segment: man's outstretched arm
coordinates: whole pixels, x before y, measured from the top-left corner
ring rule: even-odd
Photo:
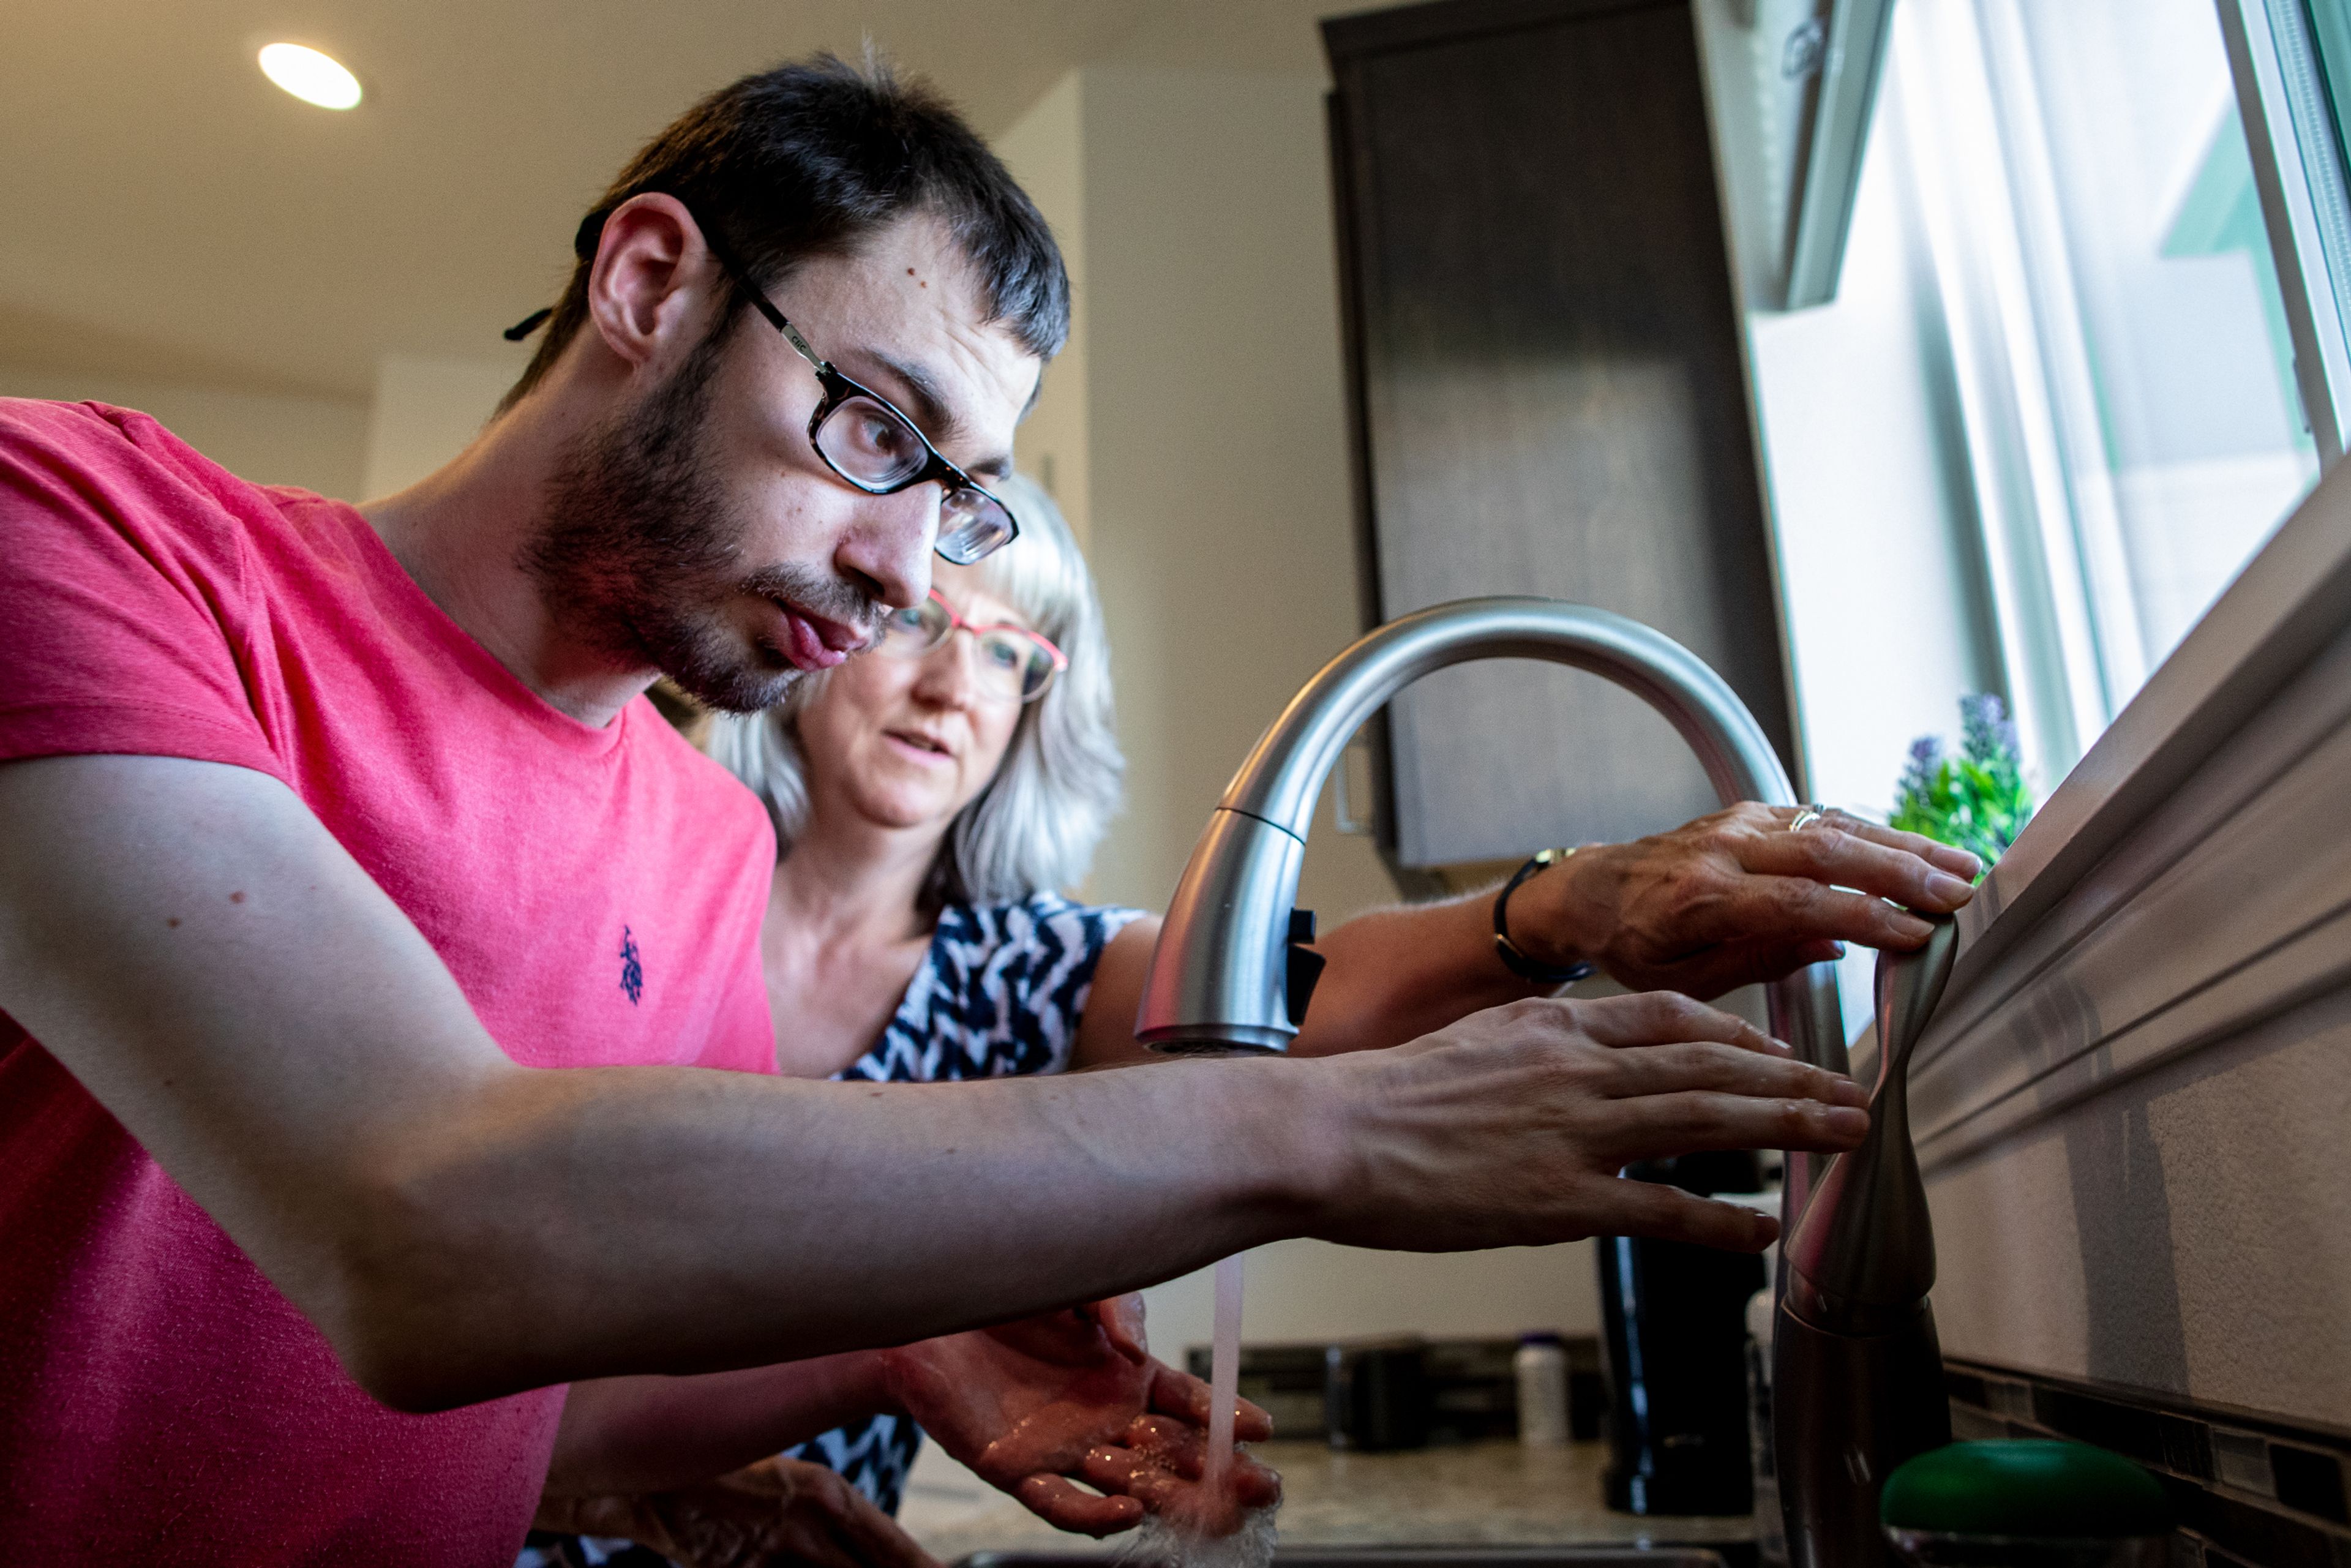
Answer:
[[[429,1409],[581,1376],[709,1371],[918,1339],[1123,1291],[1286,1234],[1428,1250],[1559,1240],[1605,1229],[1759,1248],[1771,1233],[1767,1220],[1613,1173],[1633,1159],[1705,1146],[1845,1147],[1861,1134],[1858,1089],[1785,1059],[1740,1021],[1667,996],[1501,1009],[1400,1051],[1321,1061],[1176,1062],[1123,1073],[911,1087],[817,1083],[674,1068],[522,1069],[499,1051],[423,937],[281,782],[236,767],[166,758],[83,756],[0,765],[0,1005],[59,1059],[323,1331],[360,1383],[391,1404]]]

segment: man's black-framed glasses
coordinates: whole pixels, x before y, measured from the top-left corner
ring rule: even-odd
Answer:
[[[958,565],[974,564],[1018,536],[1019,524],[1005,503],[942,455],[911,419],[886,398],[845,375],[814,351],[791,321],[782,314],[696,214],[707,246],[733,283],[817,373],[823,394],[809,423],[809,439],[820,458],[842,480],[866,494],[889,496],[934,480],[943,487],[936,548],[939,556]]]

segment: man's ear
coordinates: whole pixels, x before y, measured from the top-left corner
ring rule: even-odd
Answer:
[[[603,223],[587,289],[588,316],[609,350],[633,368],[680,355],[698,339],[723,277],[689,211],[673,196],[644,193],[620,204]]]

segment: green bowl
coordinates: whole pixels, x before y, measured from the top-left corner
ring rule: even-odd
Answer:
[[[2172,1522],[2168,1500],[2155,1478],[2136,1464],[2106,1450],[2080,1443],[2027,1439],[1955,1443],[1916,1457],[1889,1475],[1880,1495],[1880,1519],[1890,1544],[1903,1561],[1918,1568],[2160,1568]]]

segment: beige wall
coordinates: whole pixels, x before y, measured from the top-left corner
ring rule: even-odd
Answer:
[[[293,485],[353,501],[402,489],[455,455],[472,440],[528,357],[518,351],[500,358],[455,360],[387,354],[380,362],[371,402],[253,392],[113,373],[0,368],[0,396],[99,401],[148,412],[192,445],[236,475],[256,482]]]
[[[1022,424],[1016,441],[1019,468],[1040,481],[1062,510],[1081,545],[1091,544],[1092,517],[1086,388],[1088,306],[1084,144],[1081,131],[1081,75],[1073,71],[1061,78],[994,146],[1011,172],[1052,225],[1062,247],[1072,287],[1072,319],[1068,343],[1046,373],[1038,402]]]
[[[1131,764],[1128,810],[1106,841],[1088,893],[1104,900],[1163,907],[1228,775],[1295,688],[1359,632],[1338,312],[1320,77],[1105,65],[1067,76],[1000,143],[1069,250],[1082,325],[1078,354],[1055,366],[1021,442],[1026,467],[1051,453],[1064,505],[1083,508],[1112,633],[1123,738]],[[1588,1331],[1599,1318],[1588,1245],[1451,1257],[1399,1256],[1293,1241],[1251,1255],[1247,1334],[1260,1342],[1390,1333],[1506,1333],[1541,1325]],[[1369,842],[1333,832],[1326,798],[1302,878],[1301,899],[1329,922],[1396,896]],[[1167,1354],[1207,1339],[1212,1308],[1205,1273],[1149,1291],[1155,1343]]]
[[[369,424],[361,495],[370,498],[388,495],[413,484],[453,458],[474,439],[528,361],[528,350],[518,350],[495,359],[452,359],[389,354],[379,361]]]
[[[1079,178],[1034,191],[1071,254],[1081,319],[1081,359],[1054,366],[1023,444],[1023,463],[1081,447],[1091,546],[1112,629],[1123,735],[1132,767],[1129,808],[1099,857],[1092,891],[1102,898],[1163,905],[1216,799],[1248,747],[1300,683],[1357,632],[1337,321],[1318,80],[1308,77],[1092,67],[1065,78],[1023,124],[1022,170],[1037,164],[1045,129],[1077,141],[1056,159]],[[1395,895],[1368,843],[1324,832],[1310,852],[1304,897],[1334,918]]]
[[[368,420],[366,404],[331,398],[265,393],[118,374],[0,367],[0,396],[107,402],[148,413],[190,444],[240,476],[260,483],[290,485],[344,498],[359,495]]]

